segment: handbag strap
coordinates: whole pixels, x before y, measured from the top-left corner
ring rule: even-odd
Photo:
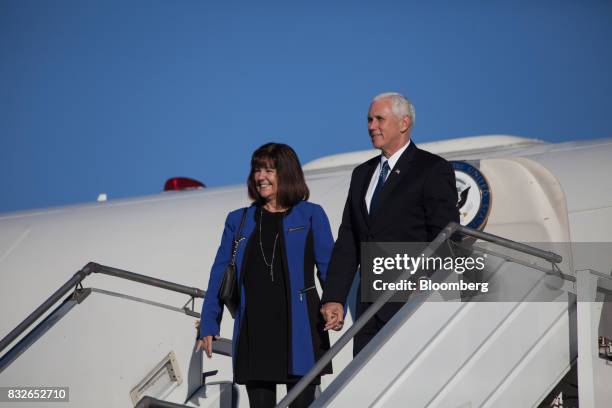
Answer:
[[[231,265],[235,265],[236,258],[237,254],[238,243],[244,239],[245,238],[241,236],[242,231],[245,221],[248,208],[249,207],[244,207],[239,228],[235,237],[232,244],[232,252]]]

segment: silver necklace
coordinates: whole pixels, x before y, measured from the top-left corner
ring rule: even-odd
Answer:
[[[264,262],[270,271],[270,276],[272,283],[274,280],[273,269],[274,263],[275,253],[278,236],[278,232],[276,233],[274,241],[272,255],[270,263],[268,263],[264,252],[262,240],[262,235],[263,213],[263,206],[260,210],[259,231],[259,244],[261,252]]]

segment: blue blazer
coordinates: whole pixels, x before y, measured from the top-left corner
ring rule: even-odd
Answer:
[[[289,333],[290,339],[289,373],[298,376],[304,375],[314,366],[315,362],[329,347],[329,339],[327,333],[322,330],[324,323],[319,312],[320,301],[314,282],[314,269],[311,265],[316,264],[319,280],[323,287],[327,276],[327,268],[334,243],[328,219],[321,206],[305,201],[300,201],[283,217],[283,233],[280,237],[287,270],[290,312],[288,321],[291,326]],[[220,332],[220,324],[223,312],[223,305],[217,297],[224,270],[231,260],[232,243],[240,224],[243,208],[228,213],[220,245],[210,272],[208,287],[202,309],[200,329],[200,338],[209,335],[218,336]],[[247,208],[247,213],[241,236],[247,238],[238,243],[236,262],[241,295],[240,306],[235,318],[233,334],[233,353],[235,357],[241,325],[245,311],[245,290],[242,284],[243,264],[246,245],[255,228],[255,204]],[[331,372],[331,367],[328,368],[325,372]]]

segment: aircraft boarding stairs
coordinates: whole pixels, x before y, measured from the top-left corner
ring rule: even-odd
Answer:
[[[609,276],[585,270],[574,276],[560,271],[561,257],[555,253],[506,240],[451,223],[423,252],[427,257],[449,247],[457,254],[487,254],[487,272],[478,278],[490,282],[491,290],[486,294],[422,292],[412,297],[364,350],[344,368],[335,367],[336,376],[315,401],[314,407],[494,407],[575,406],[578,393],[582,407],[600,407],[602,401],[612,402],[612,368],[609,364],[611,346],[605,342],[602,357],[597,342],[601,301],[597,293],[612,294],[612,282]],[[119,387],[112,388],[115,400],[97,406],[177,407],[183,406],[216,407],[248,406],[248,402],[231,382],[231,341],[223,339],[214,343],[214,352],[225,357],[202,361],[201,353],[195,353],[192,339],[170,340],[171,350],[158,350],[167,355],[160,361],[148,362],[148,368],[126,365],[136,373],[124,373]],[[173,310],[192,320],[200,315],[194,311],[194,299],[205,296],[204,291],[90,262],[0,342],[0,386],[23,383],[28,354],[40,353],[35,346],[44,337],[63,336],[59,329],[49,330],[59,322],[71,318],[67,313],[93,293],[109,295],[102,290],[82,287],[83,279],[93,273],[103,273],[191,296],[186,305]],[[342,336],[316,365],[280,403],[278,407],[287,407],[303,388],[353,337],[360,328],[393,293],[388,290]],[[439,282],[457,280],[458,274],[438,270],[432,277]],[[88,391],[95,402],[101,389],[94,384]],[[50,314],[45,312],[72,291]],[[577,375],[580,386],[577,391],[573,377]],[[225,365],[224,369],[216,370],[214,365]],[[179,332],[173,338],[188,337]],[[209,381],[220,377],[226,381]],[[468,238],[459,242],[458,235]],[[92,296],[102,299],[110,296]]]
[[[47,387],[68,386],[69,401],[64,406],[110,407],[114,406],[163,407],[185,406],[192,397],[197,401],[202,398],[204,403],[196,406],[232,406],[232,401],[237,401],[237,387],[231,381],[205,381],[222,370],[203,371],[202,354],[194,349],[197,331],[193,326],[194,319],[201,316],[194,310],[196,298],[203,298],[206,294],[203,290],[95,263],[91,261],[63,285],[6,336],[0,340],[0,387],[25,387],[37,384]],[[153,290],[160,288],[171,294],[189,295],[189,300],[181,307],[172,306],[167,297],[155,292],[164,301],[160,302],[120,292],[92,287],[82,287],[86,277],[100,275],[123,279],[117,284],[117,288],[129,288],[130,281]],[[213,352],[225,359],[216,361],[230,367],[231,340],[221,338],[214,343]],[[150,327],[149,321],[153,321],[160,327]],[[5,403],[0,396],[0,408]],[[61,408],[60,402],[52,405]]]
[[[581,407],[612,407],[611,340],[598,337],[599,318],[602,312],[601,294],[612,295],[612,281],[610,276],[589,270],[579,271],[574,275],[563,273],[559,268],[563,258],[555,253],[450,223],[424,251],[425,256],[443,253],[449,245],[454,254],[485,255],[487,259],[485,272],[475,280],[489,282],[488,294],[425,292],[412,297],[365,348],[344,368],[315,401],[312,407],[513,407],[576,407],[579,394]],[[382,295],[332,347],[307,376],[279,403],[278,407],[287,407],[309,381],[347,344],[363,325],[393,294],[389,291]],[[457,282],[458,274],[439,271],[433,274],[433,280],[440,282]],[[557,245],[561,251],[572,250],[568,245]],[[410,276],[407,271],[397,281]],[[458,244],[458,236],[466,238]]]

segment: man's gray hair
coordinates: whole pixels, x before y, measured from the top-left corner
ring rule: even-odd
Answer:
[[[372,102],[382,99],[387,98],[391,98],[392,106],[392,110],[395,116],[400,119],[406,116],[409,116],[411,120],[411,127],[413,127],[415,122],[415,107],[407,98],[400,94],[395,92],[388,92],[379,94],[373,98]]]

